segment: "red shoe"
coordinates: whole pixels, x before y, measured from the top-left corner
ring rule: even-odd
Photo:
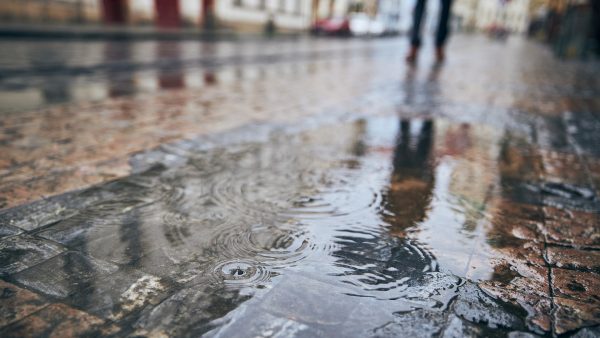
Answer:
[[[411,63],[415,63],[417,59],[418,53],[418,48],[414,46],[412,46],[409,51],[408,55],[406,57],[406,62]]]
[[[436,61],[439,63],[443,62],[445,58],[445,52],[443,47],[437,47],[436,50]]]

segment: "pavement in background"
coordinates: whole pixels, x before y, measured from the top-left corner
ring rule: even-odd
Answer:
[[[597,64],[557,62],[546,48],[514,37],[503,43],[476,36],[455,36],[443,65],[434,64],[427,48],[414,68],[404,64],[405,40],[310,40],[235,42],[119,42],[16,44],[7,41],[0,56],[2,108],[0,129],[0,273],[4,281],[0,336],[36,335],[51,332],[57,335],[236,336],[269,335],[296,336],[387,336],[410,333],[417,336],[454,336],[599,334],[600,211],[600,68]]]

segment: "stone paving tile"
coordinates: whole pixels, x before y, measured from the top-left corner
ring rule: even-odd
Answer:
[[[314,327],[283,317],[278,317],[262,311],[248,311],[243,318],[232,322],[217,332],[209,332],[206,337],[222,338],[265,337],[288,337],[293,338],[308,337],[323,337],[326,335]]]
[[[553,318],[551,317],[552,309],[552,301],[548,293],[536,286],[530,288],[526,279],[524,282],[507,284],[487,281],[478,284],[486,293],[503,301],[520,307],[526,309],[527,313],[526,323],[529,329],[540,333],[552,331]]]
[[[560,268],[587,270],[591,270],[597,273],[600,272],[600,252],[592,250],[581,250],[573,248],[560,246],[548,246],[546,251],[548,260],[548,263]]]
[[[596,305],[600,312],[600,296],[597,291],[600,289],[600,275],[592,272],[582,272],[557,268],[553,268],[551,272],[553,293],[555,297],[569,298],[579,302],[585,302]]]
[[[19,320],[49,305],[42,297],[34,293],[7,282],[0,280],[0,328]]]
[[[542,209],[540,206],[522,203],[517,203],[505,198],[489,201],[488,213],[494,215],[490,222],[492,227],[491,232],[497,234],[497,240],[500,241],[503,235],[507,237],[506,241],[510,242],[512,238],[540,243],[544,242],[544,236],[539,229],[542,229],[544,219]]]
[[[588,110],[572,110],[565,114],[564,119],[567,126],[567,130],[571,138],[573,144],[581,154],[585,156],[600,157],[600,150],[597,146],[600,142],[600,137],[597,132],[600,127],[600,120],[591,112],[599,110],[597,109],[590,109]]]
[[[220,318],[236,308],[239,304],[249,299],[250,296],[241,294],[238,290],[229,290],[218,287],[211,287],[204,285],[195,285],[176,292],[155,306],[144,309],[135,323],[134,327],[156,334],[164,334],[168,336],[197,337],[213,328],[208,324],[213,320]]]
[[[546,149],[541,149],[540,152],[543,163],[544,176],[546,180],[559,182],[569,184],[576,186],[584,186],[590,183],[585,164],[581,161],[579,156],[575,151],[569,152],[562,152]]]
[[[140,195],[139,200],[133,200],[130,196],[126,202],[128,207],[151,202],[158,197],[148,190],[147,178],[147,174],[153,175],[165,168],[155,166],[147,169],[144,173],[130,176],[115,182],[110,182],[104,185],[76,191],[48,198],[28,204],[5,210],[0,213],[0,224],[7,224],[28,231],[32,231],[54,223],[58,223],[73,218],[81,222],[88,212],[93,212],[97,209],[101,210],[111,206],[117,208],[116,201],[121,201],[128,188],[134,188]],[[76,226],[76,223],[69,226]]]
[[[121,270],[113,274],[92,281],[89,287],[68,297],[64,302],[70,305],[95,315],[99,317],[113,321],[119,321],[131,314],[142,309],[149,304],[156,304],[166,297],[169,287],[167,283],[159,278],[133,270],[126,271]]]
[[[158,227],[161,223],[150,217],[143,217],[144,209],[136,208],[119,212],[128,204],[117,201],[98,206],[98,209],[87,212],[83,212],[76,216],[61,222],[37,233],[38,236],[50,239],[77,250],[88,252],[95,258],[120,264],[129,264],[145,255],[151,250],[158,249],[153,245],[146,245],[138,232],[141,227],[151,226]],[[115,209],[116,213],[103,212],[102,208]]]
[[[265,311],[274,315],[281,316],[303,323],[323,325],[332,325],[341,324],[345,322],[349,313],[346,309],[354,303],[352,299],[347,299],[347,297],[336,297],[326,304],[323,304],[322,300],[324,295],[323,292],[332,293],[343,295],[347,290],[329,285],[322,282],[298,276],[292,276],[282,281],[270,292],[265,296],[261,304],[261,308]]]
[[[93,281],[106,276],[117,271],[118,267],[116,265],[87,257],[77,252],[70,251],[63,253],[26,270],[20,272],[11,276],[11,279],[29,288],[50,296],[58,298],[64,298],[93,286]]]
[[[457,316],[469,322],[476,324],[484,324],[493,328],[524,329],[523,323],[517,314],[519,309],[513,308],[508,311],[500,305],[496,301],[486,294],[472,282],[467,282],[459,288],[458,297],[452,302],[452,313]]]
[[[594,338],[600,336],[600,326],[596,326],[594,327],[587,327],[583,328],[575,333],[575,334],[571,336],[574,338]]]
[[[26,269],[59,254],[66,249],[50,241],[32,236],[26,235],[18,235],[0,240],[0,275],[7,276],[5,275],[13,274]]]
[[[10,236],[17,235],[23,232],[24,231],[16,227],[10,225],[0,224],[0,239]]]
[[[554,327],[556,334],[561,334],[578,329],[582,327],[599,325],[600,321],[600,309],[597,303],[593,304],[560,297],[555,297],[553,300],[555,308],[553,312],[553,317]]]
[[[549,206],[544,207],[544,230],[548,243],[567,245],[578,247],[587,247],[596,249],[600,249],[600,227],[597,226],[600,224],[600,214],[591,212],[587,212]]]
[[[119,330],[118,326],[107,324],[104,320],[67,306],[63,304],[53,304],[45,308],[26,317],[19,321],[0,329],[0,336],[5,337],[57,337],[83,337],[106,336],[117,333]]]

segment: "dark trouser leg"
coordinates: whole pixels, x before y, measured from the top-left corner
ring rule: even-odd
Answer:
[[[436,37],[436,47],[443,47],[447,39],[449,32],[449,22],[450,12],[452,0],[441,0],[441,8],[439,25],[438,25]]]
[[[421,26],[423,17],[425,10],[426,0],[417,0],[413,15],[413,25],[411,33],[411,45],[418,48],[421,44]]]

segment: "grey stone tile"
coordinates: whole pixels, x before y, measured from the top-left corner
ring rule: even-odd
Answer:
[[[7,237],[16,235],[20,234],[24,231],[14,226],[13,226],[5,224],[0,224],[0,239]]]
[[[0,241],[0,275],[10,275],[26,269],[57,255],[66,249],[50,241],[32,236],[28,235],[20,235],[6,238]]]
[[[168,297],[157,306],[145,308],[139,319],[135,324],[135,327],[151,332],[163,332],[168,335],[182,337],[198,337],[213,328],[210,324],[211,321],[218,319],[235,309],[242,303],[251,297],[240,294],[239,290],[225,288],[203,284],[181,290]]]
[[[87,288],[68,297],[63,301],[66,303],[100,317],[114,321],[118,321],[134,312],[139,310],[150,304],[156,304],[166,297],[169,288],[169,284],[163,280],[155,276],[149,275],[136,270],[120,270],[115,273],[98,279],[91,280]]]
[[[458,295],[452,307],[453,313],[463,319],[473,323],[482,323],[493,328],[497,328],[524,329],[524,323],[518,316],[505,309],[497,302],[486,294],[475,285],[470,282],[467,282],[460,287]]]
[[[64,298],[70,295],[93,285],[95,280],[115,272],[119,269],[117,265],[88,257],[77,252],[65,252],[35,266],[15,274],[12,278],[17,282],[47,295],[60,298]]]
[[[431,337],[439,335],[441,333],[446,321],[444,313],[440,312],[435,312],[424,310],[415,310],[415,311],[404,313],[398,313],[395,319],[373,330],[372,337]]]
[[[268,337],[277,338],[324,337],[324,333],[317,328],[283,317],[277,317],[262,311],[246,311],[243,317],[233,319],[226,325],[204,335],[205,337],[218,338]]]
[[[297,275],[287,275],[285,279],[278,283],[273,288],[264,298],[260,306],[262,310],[266,311],[274,315],[292,319],[299,322],[314,325],[332,325],[341,324],[345,322],[356,305],[360,302],[360,298],[345,295],[348,290],[341,288],[315,280],[310,279]]]

